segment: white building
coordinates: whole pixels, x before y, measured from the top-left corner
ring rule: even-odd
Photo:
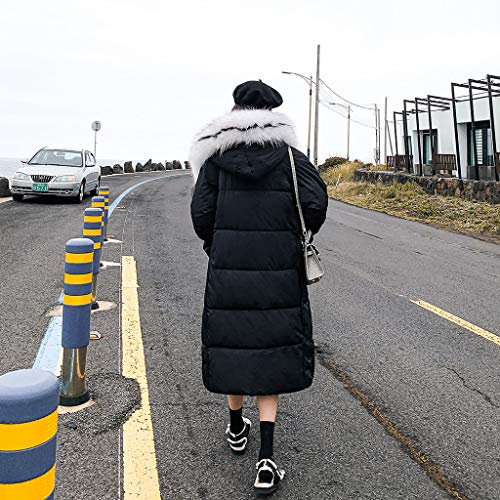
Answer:
[[[492,128],[490,122],[490,109],[488,95],[476,91],[473,101],[474,113],[474,135],[472,124],[470,99],[460,97],[456,102],[457,128],[461,177],[465,179],[470,178],[475,179],[477,174],[482,179],[495,179],[492,133]],[[432,153],[428,106],[423,100],[418,102],[418,127],[414,103],[407,101],[408,147],[409,159],[415,173],[423,171],[428,175],[432,173]],[[451,163],[449,174],[458,177],[456,155],[455,127],[451,99],[447,101],[443,98],[440,104],[438,100],[430,99],[436,106],[431,107],[432,132],[434,143],[434,154],[440,156],[434,158],[436,166],[442,161]],[[500,148],[500,99],[498,95],[492,99],[497,153]],[[404,127],[401,119],[403,115],[399,113],[399,120],[397,126],[398,155],[405,155],[404,138]],[[468,89],[460,88],[461,92],[457,92],[457,96],[468,95]],[[477,162],[474,153],[474,136],[476,140]],[[420,137],[420,152],[419,154],[417,138]],[[500,172],[499,166],[496,172]]]

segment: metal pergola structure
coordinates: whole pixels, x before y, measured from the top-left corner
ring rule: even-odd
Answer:
[[[408,172],[413,165],[413,159],[410,154],[409,145],[408,114],[415,114],[416,122],[418,161],[418,175],[423,175],[423,165],[419,114],[426,111],[428,116],[431,151],[433,159],[437,152],[437,148],[432,131],[432,108],[445,111],[452,109],[454,127],[455,149],[455,157],[454,161],[459,179],[462,179],[458,124],[456,104],[468,101],[470,106],[472,136],[474,152],[473,160],[476,180],[479,180],[479,173],[475,126],[474,101],[480,99],[488,98],[489,104],[489,119],[491,131],[495,180],[499,181],[500,167],[500,155],[497,150],[493,97],[500,97],[500,76],[488,75],[483,79],[469,79],[467,83],[451,83],[451,98],[433,95],[429,95],[425,98],[404,99],[402,112],[394,112],[394,126],[396,155],[395,162],[397,166],[399,157],[396,118],[398,114],[402,116],[403,130],[403,141],[405,162]],[[455,91],[456,87],[467,89],[468,95],[464,97],[457,97]],[[474,91],[482,93],[475,96]],[[422,109],[419,105],[423,105],[427,109]],[[435,174],[434,163],[432,173]]]

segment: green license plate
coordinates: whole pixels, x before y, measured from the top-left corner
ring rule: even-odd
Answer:
[[[48,190],[48,184],[46,183],[33,183],[32,187],[32,191],[41,192],[47,192]]]

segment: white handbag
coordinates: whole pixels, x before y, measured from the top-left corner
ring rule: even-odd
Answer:
[[[304,260],[306,280],[307,285],[309,285],[317,282],[324,276],[324,271],[321,264],[319,251],[312,242],[312,235],[311,231],[307,230],[305,224],[301,207],[298,186],[294,159],[292,151],[290,147],[288,147],[295,193],[296,202],[300,221],[302,246],[304,254]]]

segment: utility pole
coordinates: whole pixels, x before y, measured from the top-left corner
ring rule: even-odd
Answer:
[[[388,101],[387,97],[385,97],[384,116],[384,163],[387,164],[387,149],[388,129],[388,120],[387,116],[388,112]]]
[[[375,165],[378,165],[378,141],[379,143],[378,136],[378,109],[376,103],[374,108],[375,118],[375,141],[376,139],[375,146],[374,157]]]
[[[347,136],[347,160],[349,160],[350,156],[350,134],[351,114],[351,107],[349,104],[347,107],[348,116],[347,114],[348,119]]]
[[[309,80],[309,104],[308,127],[308,133],[307,152],[307,156],[310,161],[311,153],[311,138],[312,116],[312,109],[313,87],[313,77],[311,76]]]
[[[376,164],[380,165],[381,161],[381,124],[380,113],[380,109],[377,109],[378,132],[378,163]]]
[[[319,100],[320,78],[320,46],[318,43],[317,48],[317,55],[316,78],[316,85],[315,108],[315,124],[314,147],[314,166],[318,169],[318,144],[319,114]]]

